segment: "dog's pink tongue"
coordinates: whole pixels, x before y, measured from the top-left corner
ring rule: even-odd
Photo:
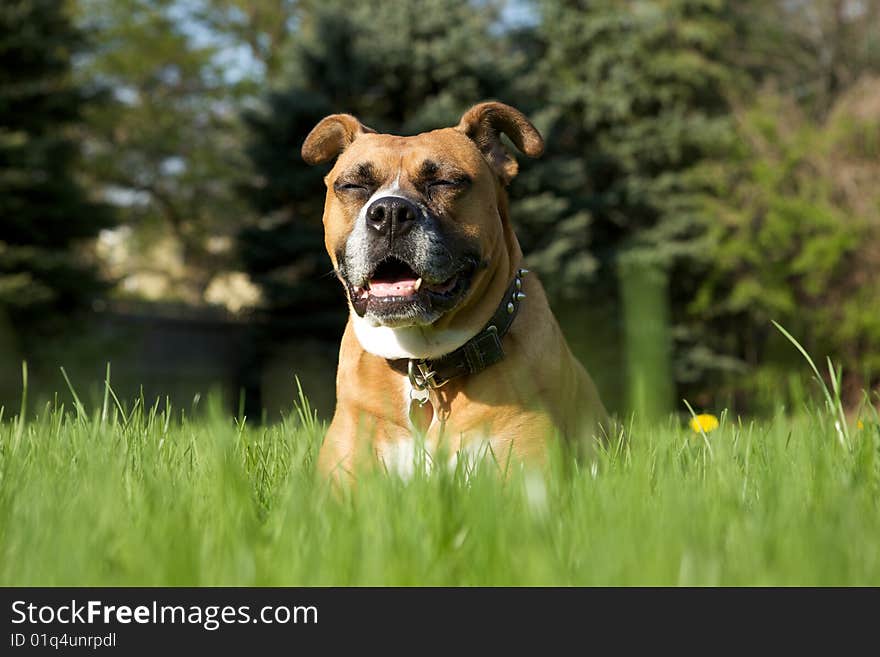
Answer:
[[[417,279],[404,279],[392,281],[382,281],[376,280],[370,281],[369,291],[372,296],[380,297],[403,296],[410,296],[416,293],[416,287]]]

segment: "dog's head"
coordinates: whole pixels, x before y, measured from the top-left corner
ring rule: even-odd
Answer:
[[[533,158],[541,154],[544,142],[537,131],[521,112],[502,103],[488,102],[474,106],[464,114],[457,126],[408,137],[376,133],[349,114],[328,115],[309,134],[301,148],[304,161],[313,165],[337,159],[325,180],[327,187],[324,215],[325,243],[336,272],[345,287],[352,312],[372,326],[397,327],[428,326],[467,301],[469,293],[486,270],[503,232],[498,200],[504,187],[517,173],[517,164],[499,140],[505,133],[519,150]]]

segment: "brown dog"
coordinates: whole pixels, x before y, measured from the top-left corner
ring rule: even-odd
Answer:
[[[589,446],[602,432],[607,416],[591,379],[570,352],[537,278],[522,269],[522,252],[511,225],[505,188],[519,168],[500,141],[501,132],[524,154],[535,158],[543,152],[543,139],[520,111],[495,101],[472,106],[456,126],[408,137],[378,134],[347,114],[329,115],[314,128],[303,143],[302,156],[309,165],[337,160],[325,179],[327,190],[324,214],[325,243],[336,272],[347,293],[350,316],[342,339],[337,376],[337,407],[318,459],[322,471],[350,470],[363,455],[375,456],[389,468],[405,474],[413,469],[416,443],[424,446],[430,457],[456,459],[461,450],[473,455],[490,450],[500,460],[515,457],[539,461],[554,435]]]

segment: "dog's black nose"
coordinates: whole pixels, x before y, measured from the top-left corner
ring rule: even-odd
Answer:
[[[415,222],[419,214],[419,208],[407,199],[396,196],[387,196],[378,199],[371,204],[366,213],[367,225],[382,235],[395,238],[407,232]]]

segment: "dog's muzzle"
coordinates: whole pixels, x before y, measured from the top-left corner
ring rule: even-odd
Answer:
[[[374,324],[393,327],[429,325],[458,304],[467,293],[479,259],[474,250],[459,245],[456,240],[443,234],[439,220],[422,204],[403,196],[387,195],[374,200],[362,211],[339,259],[339,273],[345,284],[354,312]]]

